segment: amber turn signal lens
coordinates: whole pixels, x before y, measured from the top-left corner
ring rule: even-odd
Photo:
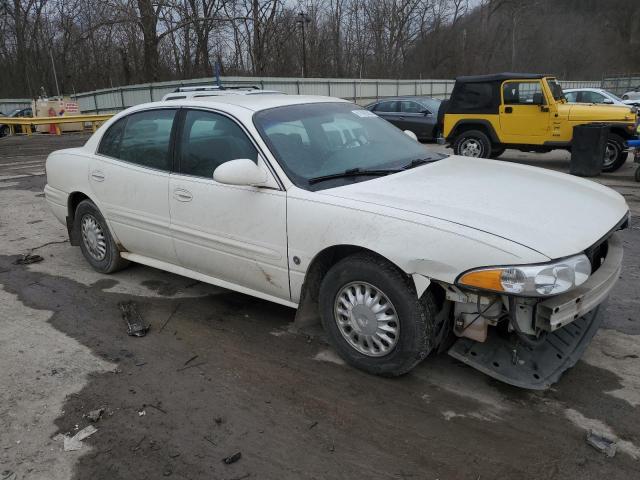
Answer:
[[[502,270],[482,270],[470,272],[464,275],[459,279],[458,283],[468,286],[483,289],[497,291],[504,291],[501,281]]]

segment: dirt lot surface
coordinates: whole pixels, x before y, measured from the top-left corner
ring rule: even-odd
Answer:
[[[64,227],[51,216],[43,200],[44,160],[48,151],[82,144],[87,137],[69,135],[58,138],[44,136],[0,138],[0,479],[273,479],[640,479],[640,214],[640,187],[633,180],[633,164],[629,162],[621,171],[596,179],[624,193],[634,215],[631,227],[622,234],[626,250],[624,270],[610,300],[609,316],[582,360],[548,392],[529,392],[498,383],[444,355],[430,358],[402,379],[379,379],[345,366],[328,347],[320,331],[313,334],[292,331],[293,310],[146,267],[136,265],[111,276],[94,273],[78,249],[69,245]],[[117,303],[132,300],[152,328],[144,338],[128,337]],[[508,151],[503,160],[533,164],[568,171],[568,154],[534,155]],[[592,428],[617,439],[617,455],[609,459],[586,444],[585,435]],[[62,434],[72,435],[90,424],[98,428],[77,451],[64,451]],[[45,259],[31,265],[13,265],[19,255],[32,252]],[[99,407],[106,410],[94,425],[85,415]],[[242,453],[236,463],[224,464],[223,458]],[[552,208],[539,197],[540,208]]]

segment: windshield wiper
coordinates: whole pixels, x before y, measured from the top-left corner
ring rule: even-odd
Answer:
[[[402,171],[402,169],[379,169],[377,170],[373,169],[367,170],[369,169],[352,168],[354,169],[349,169],[342,172],[326,175],[311,178],[308,181],[309,185],[321,182],[327,180],[360,176],[382,176]]]
[[[424,158],[420,159],[415,159],[413,160],[408,164],[403,167],[403,170],[407,170],[413,168],[429,163],[436,161],[436,159],[427,158]]]

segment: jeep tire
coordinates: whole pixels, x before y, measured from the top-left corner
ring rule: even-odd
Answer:
[[[492,150],[490,141],[486,134],[478,130],[469,130],[463,132],[454,139],[453,146],[454,154],[464,156],[478,158],[490,158]]]

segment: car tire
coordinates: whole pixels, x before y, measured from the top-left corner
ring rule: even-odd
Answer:
[[[5,137],[9,135],[9,127],[5,125],[5,126],[0,127],[0,138]]]
[[[625,145],[625,140],[617,134],[610,134],[608,137],[602,171],[605,172],[613,172],[619,169],[626,162],[628,154]]]
[[[490,141],[486,134],[478,130],[469,130],[462,133],[456,137],[453,143],[453,149],[455,154],[458,155],[479,158],[489,158],[492,150]]]
[[[506,150],[505,148],[495,148],[497,149],[492,149],[490,157],[491,159],[495,159],[501,156]]]
[[[369,373],[384,376],[397,376],[407,373],[427,356],[434,347],[435,320],[437,309],[434,296],[427,290],[422,299],[418,298],[412,281],[392,264],[372,254],[358,253],[341,260],[330,269],[321,282],[319,300],[322,322],[331,344],[342,358],[350,365]],[[373,304],[366,305],[367,299]],[[353,304],[348,299],[351,295]],[[353,308],[347,309],[349,303]],[[341,311],[350,313],[342,315]],[[380,331],[383,337],[377,336]]]
[[[122,258],[116,244],[111,235],[105,220],[99,210],[93,202],[89,200],[83,200],[78,205],[75,212],[74,223],[73,227],[79,238],[81,250],[85,258],[92,267],[97,271],[101,273],[113,273],[126,267],[130,263]]]
[[[640,182],[640,167],[638,167],[635,172],[634,177],[636,182]]]

